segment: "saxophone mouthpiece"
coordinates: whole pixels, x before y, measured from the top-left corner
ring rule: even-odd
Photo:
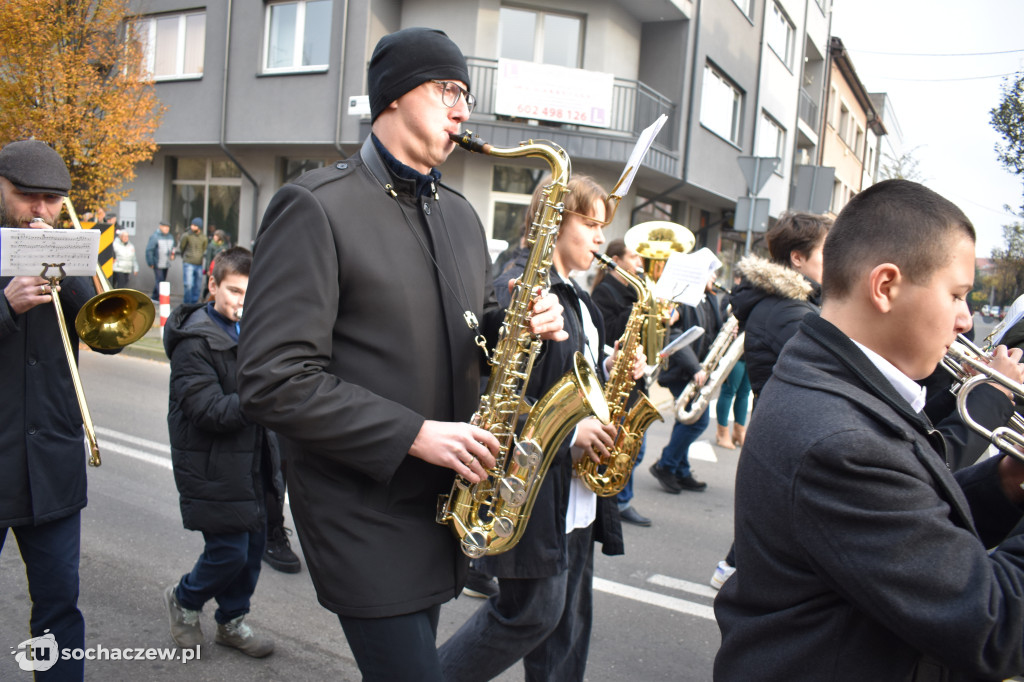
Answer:
[[[593,254],[595,258],[599,260],[601,264],[607,267],[612,268],[616,267],[614,260],[605,255],[595,251],[594,250]]]
[[[468,151],[477,153],[488,154],[492,146],[485,142],[480,138],[473,135],[472,131],[467,131],[460,133],[449,133],[449,138],[458,145]]]

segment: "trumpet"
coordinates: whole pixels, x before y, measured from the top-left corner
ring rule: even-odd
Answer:
[[[960,383],[952,389],[957,395],[957,410],[967,426],[981,435],[1002,451],[1024,462],[1024,418],[1015,412],[1007,425],[990,430],[972,417],[967,407],[967,399],[971,391],[984,384],[993,384],[1009,390],[1017,401],[1024,400],[1024,385],[990,367],[991,354],[983,350],[961,334],[948,350],[942,361],[943,366]],[[977,374],[971,375],[964,367],[970,367]]]

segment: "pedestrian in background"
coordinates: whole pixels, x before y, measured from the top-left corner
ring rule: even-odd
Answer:
[[[183,259],[183,304],[198,303],[202,289],[203,263],[208,241],[202,230],[203,223],[202,218],[197,217],[192,219],[188,231],[181,237],[178,247]]]
[[[245,621],[259,576],[266,539],[265,491],[271,489],[283,497],[276,440],[269,431],[247,419],[241,411],[235,377],[240,314],[247,288],[252,256],[246,248],[234,248],[221,253],[209,284],[213,302],[181,305],[172,314],[164,330],[164,345],[171,364],[168,424],[175,481],[178,489],[184,528],[202,531],[206,546],[191,571],[164,592],[172,637],[179,647],[194,648],[204,642],[198,615],[206,602],[213,598],[219,605],[214,615],[217,623],[216,643],[238,649],[250,656],[263,657],[273,653],[273,641],[256,635]]]
[[[160,283],[167,280],[168,270],[176,255],[176,250],[174,238],[170,233],[170,224],[162,221],[148,240],[145,255],[147,265],[153,269],[155,282],[151,296],[153,300],[158,300]]]
[[[139,265],[134,244],[132,244],[127,230],[121,230],[117,235],[113,243],[114,257],[112,284],[113,288],[125,288],[128,284],[130,276],[138,274]]]

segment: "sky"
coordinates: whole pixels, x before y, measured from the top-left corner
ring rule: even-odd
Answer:
[[[990,110],[1002,100],[1003,74],[1013,74],[1024,69],[1024,0],[833,0],[832,35],[841,38],[867,91],[887,93],[902,139],[893,141],[897,153],[913,152],[923,183],[960,206],[978,231],[977,256],[988,257],[993,249],[1003,246],[1002,226],[1020,220],[1002,209],[1005,204],[1019,211],[1024,199],[1024,177],[1014,175],[999,162],[993,147],[1003,139],[990,124]]]

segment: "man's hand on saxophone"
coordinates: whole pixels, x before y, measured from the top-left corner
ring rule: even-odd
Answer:
[[[425,420],[410,449],[409,454],[434,465],[449,468],[472,483],[478,483],[486,478],[486,470],[495,466],[495,456],[499,451],[499,444],[497,438],[487,430],[466,423]]]

